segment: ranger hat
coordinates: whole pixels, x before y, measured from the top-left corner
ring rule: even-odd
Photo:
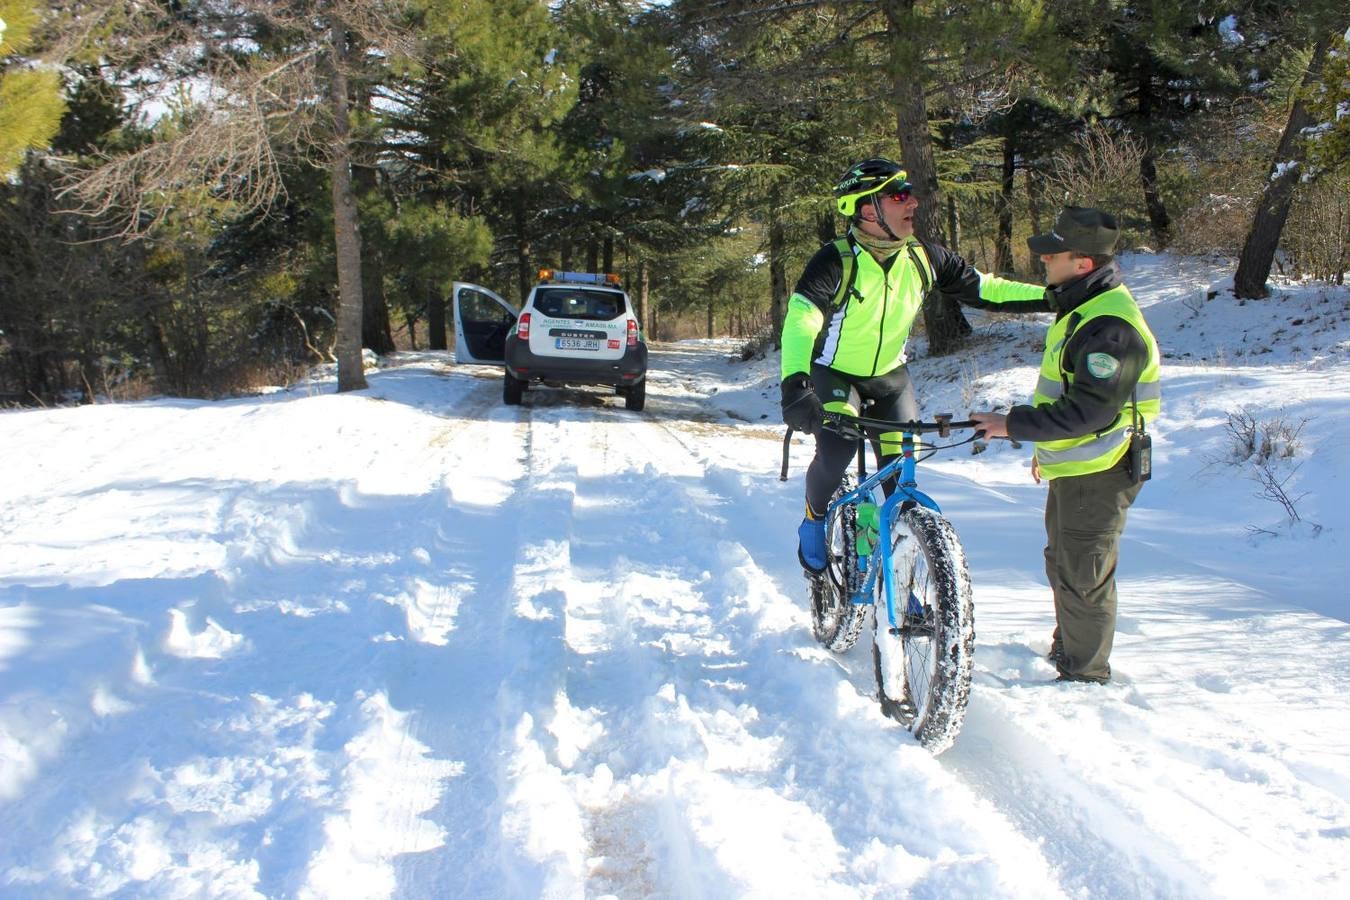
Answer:
[[[1099,209],[1086,207],[1068,206],[1062,209],[1051,232],[1032,236],[1027,239],[1028,248],[1035,254],[1049,254],[1072,251],[1085,255],[1112,255],[1119,236],[1119,230],[1115,217]]]

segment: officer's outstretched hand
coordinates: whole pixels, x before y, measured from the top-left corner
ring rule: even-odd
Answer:
[[[997,438],[1008,437],[1006,414],[991,412],[969,412],[969,417],[975,424],[976,438],[993,439]]]
[[[794,430],[815,434],[823,422],[823,407],[813,388],[810,378],[804,373],[796,373],[785,378],[781,384],[781,400],[783,422]]]

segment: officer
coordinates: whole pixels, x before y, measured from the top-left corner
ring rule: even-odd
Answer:
[[[850,167],[833,189],[838,211],[849,221],[846,235],[822,246],[808,262],[788,302],[781,339],[781,396],[783,421],[793,429],[816,434],[816,453],[807,471],[805,516],[799,527],[799,560],[810,576],[819,574],[827,567],[824,512],[857,448],[855,442],[821,427],[824,410],[858,415],[864,399],[873,401],[869,415],[900,422],[916,419],[919,411],[906,365],[905,345],[928,290],[936,288],[965,304],[1009,311],[1045,311],[1044,287],[981,274],[945,247],[914,237],[914,215],[919,203],[903,169],[891,160],[870,157]],[[877,448],[883,458],[900,453],[900,433],[881,434]]]
[[[1032,404],[1014,406],[1006,415],[989,411],[970,415],[986,436],[1035,441],[1032,478],[1049,482],[1045,514],[1047,541],[1044,553],[1047,576],[1053,593],[1056,618],[1049,659],[1057,665],[1060,681],[1108,682],[1117,608],[1115,576],[1120,539],[1127,513],[1152,469],[1146,427],[1160,412],[1160,357],[1157,343],[1126,286],[1113,255],[1119,233],[1115,217],[1098,209],[1070,206],[1059,212],[1053,231],[1028,238],[1028,247],[1045,262],[1048,302],[1056,317],[1049,330]]]

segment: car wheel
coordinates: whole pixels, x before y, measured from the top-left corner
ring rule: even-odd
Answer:
[[[520,404],[525,385],[524,381],[513,376],[508,372],[504,372],[503,393],[503,401],[505,405],[518,405]]]
[[[625,406],[628,410],[637,411],[642,411],[645,406],[645,380],[628,388],[625,397]]]

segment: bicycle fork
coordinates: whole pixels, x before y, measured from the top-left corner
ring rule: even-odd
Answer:
[[[900,457],[883,467],[869,478],[862,470],[863,451],[860,446],[858,492],[862,495],[898,471],[897,487],[879,508],[869,502],[859,502],[855,523],[858,533],[856,551],[861,584],[852,602],[859,604],[872,602],[878,578],[880,574],[888,631],[891,635],[900,636],[904,628],[902,621],[922,619],[924,612],[921,599],[906,585],[904,599],[895,597],[897,586],[890,575],[893,571],[895,542],[892,537],[904,511],[914,505],[921,505],[940,513],[938,505],[932,498],[917,489],[914,434],[902,433]],[[864,542],[864,529],[875,524],[875,535],[880,538],[867,547]],[[870,508],[871,512],[864,514],[864,508]]]

